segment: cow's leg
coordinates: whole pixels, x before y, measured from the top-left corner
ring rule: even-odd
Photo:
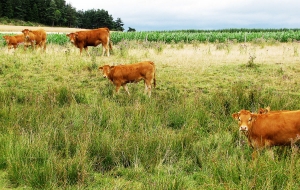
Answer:
[[[46,50],[46,41],[43,41],[43,49],[45,53]]]
[[[119,92],[119,90],[121,86],[120,84],[115,84],[116,86],[116,90],[115,91],[117,95]]]
[[[148,95],[150,98],[151,94],[151,87],[152,89],[151,84],[151,80],[145,80],[145,88],[144,93],[146,94],[148,91]]]
[[[84,47],[85,50],[89,57],[90,57],[90,55],[88,51],[88,47]]]
[[[104,56],[106,49],[105,45],[103,43],[102,45],[102,56]]]
[[[122,85],[125,90],[128,94],[130,97],[129,89],[128,91],[128,87],[125,83],[124,85]]]
[[[82,48],[80,48],[80,57],[82,54]]]
[[[8,54],[10,50],[10,49],[14,48],[11,46],[13,45],[8,45]]]
[[[109,50],[107,45],[105,44],[103,44],[102,47],[102,56],[106,55],[105,54],[105,51],[106,53],[109,58]]]
[[[32,50],[36,49],[35,48],[35,44],[32,40],[31,43]]]
[[[105,46],[106,51],[107,55],[108,58],[110,56],[109,47],[109,37]]]

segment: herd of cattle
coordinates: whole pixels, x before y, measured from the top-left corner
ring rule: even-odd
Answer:
[[[154,87],[156,83],[155,76],[155,66],[153,62],[149,61],[142,62],[128,65],[122,65],[114,66],[104,65],[98,69],[103,71],[103,76],[111,81],[116,87],[117,94],[121,85],[126,91],[130,95],[128,88],[126,85],[127,83],[138,82],[143,80],[145,85],[145,93],[147,93],[149,97],[151,96],[152,82]],[[69,37],[70,42],[80,49],[80,56],[82,53],[82,49],[85,49],[88,54],[88,46],[93,46],[95,47],[102,43],[103,49],[102,57],[106,54],[109,58],[110,54],[109,50],[112,50],[112,46],[110,38],[110,32],[108,28],[99,28],[93,30],[79,31],[72,33],[66,34],[67,37]],[[43,48],[44,52],[46,49],[46,43],[47,35],[45,29],[34,30],[24,29],[21,34],[16,35],[12,36],[7,35],[2,37],[6,40],[8,50],[12,48],[16,49],[18,45],[23,43],[25,50],[29,45],[34,49],[38,47]]]
[[[103,56],[106,53],[108,57],[110,55],[109,51],[112,47],[110,39],[110,32],[108,28],[98,28],[98,29],[83,31],[79,31],[72,33],[67,34],[71,43],[73,43],[76,47],[80,49],[80,55],[81,55],[83,47],[89,55],[87,46],[93,46],[95,47],[102,43],[103,49]],[[21,34],[11,36],[7,35],[3,36],[5,40],[8,47],[8,50],[13,48],[16,49],[19,44],[24,44],[25,50],[30,45],[34,49],[37,47],[43,48],[44,52],[46,50],[47,32],[43,29],[33,30],[23,29]]]
[[[300,139],[300,110],[296,111],[290,111],[284,110],[272,111],[268,108],[266,109],[260,109],[257,113],[253,113],[248,110],[241,110],[240,112],[232,114],[233,119],[238,120],[239,130],[245,134],[248,139],[248,143],[254,150],[253,155],[258,150],[265,147],[293,145]],[[151,96],[152,82],[154,87],[156,86],[155,71],[155,66],[153,62],[149,61],[126,65],[111,66],[107,65],[98,67],[103,73],[103,77],[108,78],[116,87],[116,94],[121,86],[122,86],[130,96],[126,83],[138,82],[144,79],[145,88],[144,92]],[[103,49],[102,57],[106,53],[107,57],[111,54],[109,52],[112,48],[110,37],[110,32],[108,28],[99,28],[97,29],[84,31],[80,31],[68,34],[70,42],[80,49],[80,56],[84,48],[88,54],[88,46],[97,46],[102,43]],[[18,44],[23,43],[25,50],[28,46],[32,46],[34,50],[37,47],[43,48],[44,52],[46,49],[46,33],[44,29],[32,30],[24,29],[21,34],[13,36],[3,36],[8,46],[8,49],[17,48]]]

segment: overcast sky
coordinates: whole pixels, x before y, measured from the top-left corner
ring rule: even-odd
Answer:
[[[139,31],[166,30],[173,30],[200,29],[198,30],[213,29],[244,28],[300,28],[300,0],[204,0],[117,0],[66,0],[66,3],[69,3],[78,10],[103,9],[107,11],[114,19],[121,18],[126,32],[129,26]]]

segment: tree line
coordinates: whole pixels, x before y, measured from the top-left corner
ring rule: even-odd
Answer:
[[[106,10],[100,9],[93,9],[84,11],[82,10],[77,10],[69,3],[64,0],[0,0],[0,17],[6,17],[10,19],[16,19],[33,22],[40,23],[44,25],[50,26],[71,27],[91,29],[102,27],[107,27],[111,30],[120,31],[124,31],[123,24],[121,18],[114,19]]]

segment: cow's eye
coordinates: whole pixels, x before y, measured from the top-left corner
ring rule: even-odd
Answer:
[[[252,120],[251,116],[248,121],[251,121]]]
[[[242,121],[241,120],[239,116],[238,121]]]

